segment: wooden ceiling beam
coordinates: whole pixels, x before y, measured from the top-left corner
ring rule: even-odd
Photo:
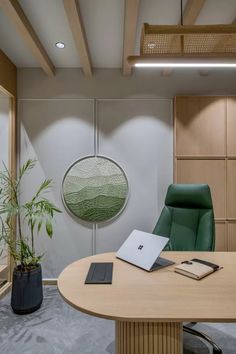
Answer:
[[[204,5],[206,0],[187,0],[187,2],[184,8],[183,15],[183,24],[186,25],[194,25]],[[169,68],[161,70],[161,75],[164,76],[170,76],[173,71],[173,70]],[[181,24],[181,21],[178,23]]]
[[[55,72],[55,68],[44,47],[39,39],[37,34],[30,23],[18,1],[19,0],[0,0],[0,6],[8,17],[13,22],[22,38],[32,53],[35,58],[42,68],[47,75],[53,76]]]
[[[132,71],[132,67],[128,64],[127,57],[130,55],[132,55],[135,47],[136,33],[138,16],[139,8],[139,4],[140,0],[126,0],[125,3],[124,27],[123,53],[123,75],[127,76],[131,75]]]
[[[205,0],[188,0],[185,6],[183,14],[183,24],[186,25],[193,25],[196,21],[205,3]]]
[[[78,0],[63,0],[65,10],[69,23],[76,47],[77,48],[81,64],[84,74],[89,77],[93,76],[91,58],[87,41],[86,35],[79,5]]]

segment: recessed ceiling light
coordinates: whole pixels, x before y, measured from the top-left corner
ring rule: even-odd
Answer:
[[[65,45],[63,42],[57,42],[56,41],[55,46],[60,49],[64,49]]]

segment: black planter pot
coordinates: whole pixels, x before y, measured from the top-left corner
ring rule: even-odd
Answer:
[[[28,314],[33,312],[37,310],[41,306],[43,298],[42,279],[41,265],[39,263],[36,268],[32,270],[26,272],[22,272],[19,267],[15,268],[13,272],[12,290],[11,299],[11,306],[14,312],[18,314]]]

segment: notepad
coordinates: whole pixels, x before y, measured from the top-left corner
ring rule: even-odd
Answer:
[[[110,284],[112,283],[113,263],[107,263],[91,263],[85,282],[85,284]]]
[[[203,260],[194,258],[188,261],[185,261],[178,265],[174,268],[175,272],[190,277],[194,279],[199,280],[216,271],[220,269],[220,266],[210,262]]]

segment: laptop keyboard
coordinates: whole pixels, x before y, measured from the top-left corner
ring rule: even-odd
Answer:
[[[164,258],[160,257],[158,257],[156,261],[153,265],[151,270],[161,269],[161,268],[174,264],[174,262]]]

